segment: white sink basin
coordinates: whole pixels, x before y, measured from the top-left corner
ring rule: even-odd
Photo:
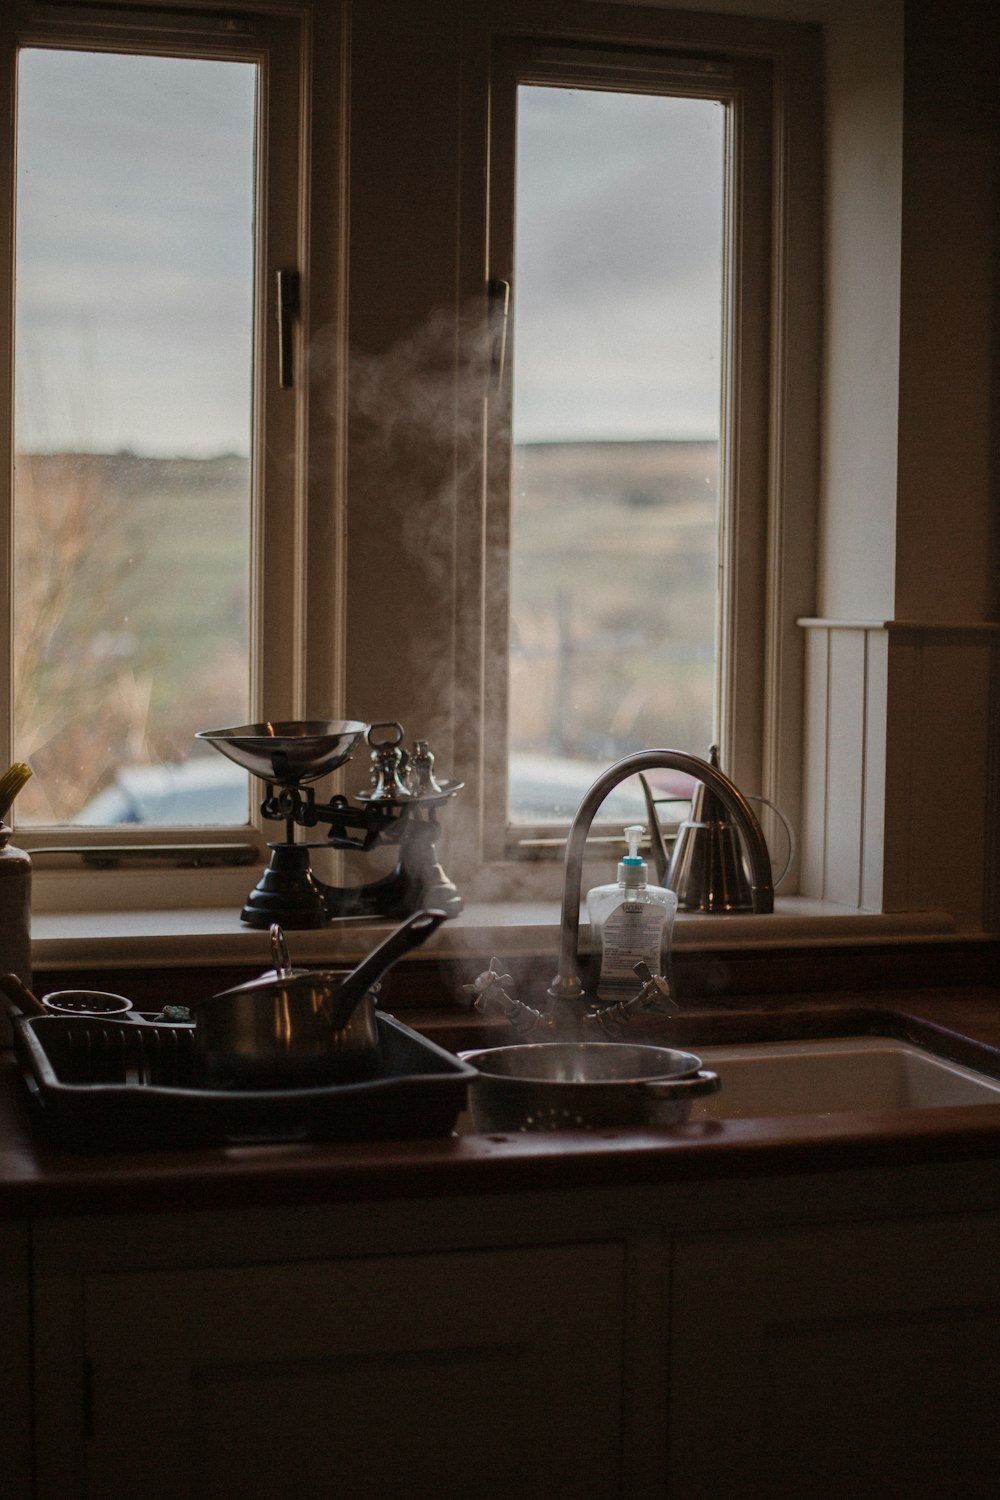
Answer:
[[[706,1067],[718,1073],[722,1084],[719,1093],[693,1102],[690,1119],[727,1119],[862,1112],[927,1107],[933,1108],[1000,1102],[1000,1081],[930,1054],[906,1042],[883,1036],[694,1048]]]

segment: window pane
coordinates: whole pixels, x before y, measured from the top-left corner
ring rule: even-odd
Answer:
[[[589,773],[634,750],[664,743],[704,754],[712,738],[715,715],[726,111],[719,101],[523,85],[518,91],[509,740],[511,820],[565,819],[575,809]]]
[[[241,823],[248,818],[248,785],[210,753],[193,757],[195,729],[248,718],[251,382],[252,378],[255,65],[245,63],[26,48],[19,63],[16,257],[15,746],[36,772],[17,803],[20,823]]]

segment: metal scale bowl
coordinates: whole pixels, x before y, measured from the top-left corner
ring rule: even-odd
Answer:
[[[337,917],[403,917],[428,906],[455,914],[463,908],[460,896],[438,862],[435,848],[440,829],[435,810],[461,790],[463,783],[437,780],[433,768],[434,758],[424,741],[417,740],[411,752],[403,749],[403,727],[394,721],[370,725],[356,721],[290,720],[199,731],[196,735],[266,784],[261,816],[285,823],[285,840],[270,843],[270,862],[240,913],[246,925],[267,930],[274,922],[289,930],[321,927]],[[336,887],[318,880],[311,868],[309,849],[319,847],[362,852],[386,844],[399,844],[399,857],[394,869],[381,879],[354,887]],[[348,761],[365,737],[372,750],[371,790],[358,795],[353,806],[344,795],[318,802],[313,784]],[[322,823],[329,827],[327,838],[317,842],[296,841],[296,828],[313,828]]]

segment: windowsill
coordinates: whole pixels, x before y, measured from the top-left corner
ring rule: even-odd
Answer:
[[[191,967],[270,962],[268,933],[245,927],[233,909],[36,913],[32,923],[33,966],[39,971],[57,968]],[[778,898],[774,914],[716,916],[681,912],[674,928],[674,950],[725,949],[758,950],[957,937],[950,915],[939,912],[877,914],[799,897]],[[554,955],[558,945],[559,904],[539,903],[471,904],[413,957],[448,959],[489,956],[496,949],[504,956]],[[289,933],[294,962],[310,964],[356,959],[371,949],[379,937],[396,925],[390,921],[341,920],[324,929]],[[581,943],[590,941],[585,921],[581,927]]]

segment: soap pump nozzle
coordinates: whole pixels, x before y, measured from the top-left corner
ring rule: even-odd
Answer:
[[[646,885],[648,876],[648,867],[639,853],[639,845],[646,831],[644,825],[630,825],[623,829],[629,852],[619,863],[617,879],[619,884],[628,887],[634,887]]]

